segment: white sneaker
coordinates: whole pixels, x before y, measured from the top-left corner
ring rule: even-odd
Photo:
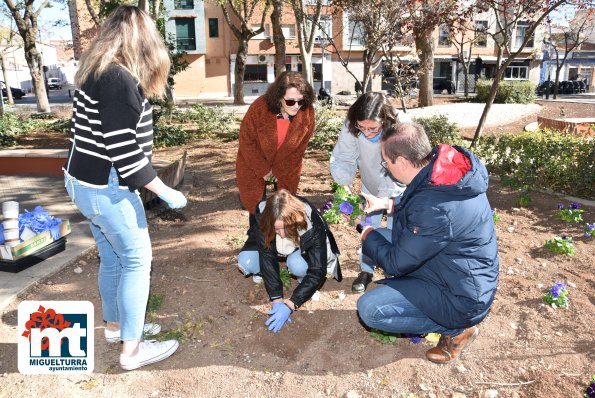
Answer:
[[[254,283],[256,284],[260,284],[263,283],[263,277],[261,275],[255,274],[254,274],[252,278]]]
[[[120,342],[121,340],[120,330],[115,331],[111,331],[106,328],[104,331],[105,337],[108,343]],[[144,325],[143,330],[144,334],[149,335],[153,335],[158,334],[161,330],[161,325],[154,323],[148,323]]]
[[[169,340],[161,342],[154,340],[146,340],[139,343],[138,351],[135,355],[131,356],[120,354],[120,364],[123,370],[133,370],[165,359],[173,354],[179,346],[178,340]]]

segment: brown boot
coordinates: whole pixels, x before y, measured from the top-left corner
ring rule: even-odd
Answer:
[[[479,329],[476,325],[466,329],[461,333],[455,336],[441,336],[437,346],[427,351],[426,356],[429,360],[435,363],[446,363],[456,358],[472,343],[479,333]]]

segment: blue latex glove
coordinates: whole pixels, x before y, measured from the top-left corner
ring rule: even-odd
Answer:
[[[266,321],[265,325],[268,326],[268,330],[271,330],[275,333],[277,333],[287,321],[291,322],[290,315],[292,311],[285,303],[281,302],[274,302],[273,305],[272,310],[267,313],[272,316]]]
[[[167,187],[164,191],[159,194],[160,199],[166,202],[170,208],[176,209],[185,207],[187,203],[186,197],[179,191]]]

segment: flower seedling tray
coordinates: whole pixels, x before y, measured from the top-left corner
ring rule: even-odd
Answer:
[[[65,250],[66,238],[62,237],[59,239],[54,241],[48,245],[33,253],[15,260],[0,260],[0,271],[15,273],[17,273],[32,266]]]

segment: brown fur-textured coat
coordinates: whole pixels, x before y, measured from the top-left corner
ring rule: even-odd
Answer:
[[[303,156],[314,130],[315,116],[313,107],[304,108],[299,111],[290,124],[286,137],[278,151],[277,148],[277,116],[268,109],[264,96],[260,96],[249,108],[240,126],[239,147],[236,163],[236,179],[241,201],[245,209],[253,214],[262,197],[265,186],[264,176],[271,170],[278,182],[278,189],[286,189],[296,195],[301,173]]]

